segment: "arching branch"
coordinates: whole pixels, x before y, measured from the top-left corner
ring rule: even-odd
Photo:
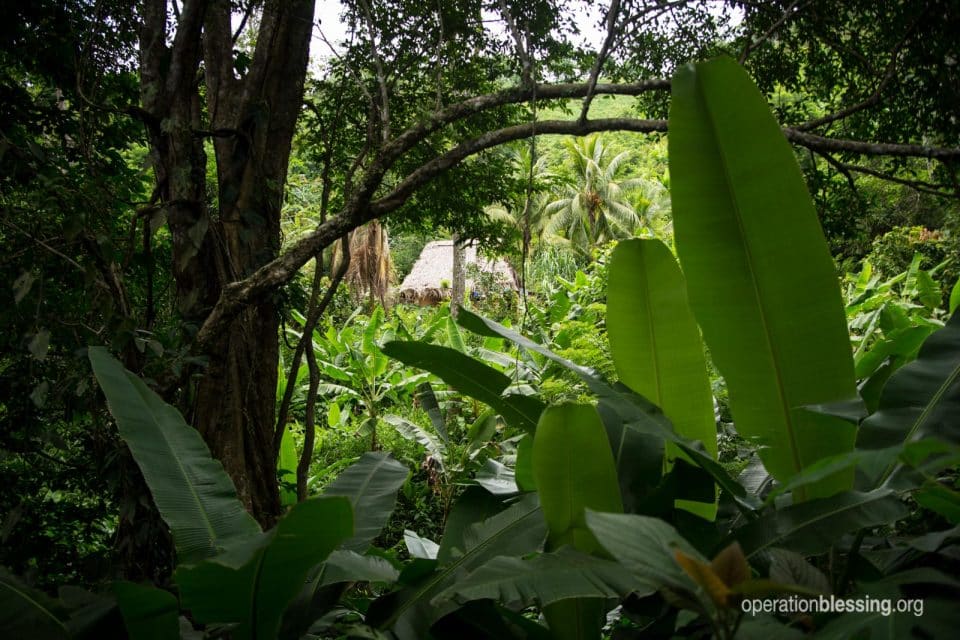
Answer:
[[[392,191],[378,199],[372,197],[381,186],[383,177],[401,155],[442,126],[484,110],[529,99],[535,89],[517,87],[499,93],[476,97],[441,110],[383,146],[376,160],[367,172],[361,186],[340,213],[317,227],[315,231],[295,244],[287,251],[246,278],[228,285],[197,335],[195,350],[201,352],[243,308],[262,299],[290,280],[305,263],[339,237],[369,221],[386,215],[400,207],[423,185],[467,158],[489,148],[536,134],[581,135],[604,131],[662,132],[667,130],[667,121],[624,118],[578,121],[545,121],[516,125],[489,132],[460,144],[421,166],[406,176]],[[819,153],[843,152],[869,156],[919,157],[948,161],[960,158],[960,148],[943,148],[909,144],[875,143],[829,138],[787,128],[783,134],[793,143]],[[670,87],[665,79],[627,85],[596,85],[595,93],[634,95]],[[540,85],[535,88],[537,98],[583,98],[589,89],[585,84]]]

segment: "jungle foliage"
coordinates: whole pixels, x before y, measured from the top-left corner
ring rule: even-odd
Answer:
[[[956,624],[955,546],[960,499],[951,484],[960,456],[955,417],[960,409],[960,315],[938,323],[941,311],[927,314],[920,348],[885,363],[894,371],[864,368],[862,356],[903,342],[895,328],[875,336],[872,318],[895,314],[907,300],[940,292],[916,259],[897,296],[866,269],[853,281],[854,300],[846,306],[796,160],[748,75],[730,58],[681,68],[673,79],[670,160],[677,258],[661,240],[645,237],[621,242],[609,258],[605,313],[617,383],[498,322],[464,309],[409,328],[400,314],[386,330],[379,307],[355,339],[350,326],[316,335],[317,365],[337,383],[326,384],[333,428],[350,405],[363,414],[362,430],[390,425],[430,453],[428,470],[470,484],[454,497],[449,478],[435,481],[445,505],[438,542],[411,530],[403,532],[406,559],[375,545],[409,476],[408,468],[386,453],[366,453],[265,530],[250,516],[196,430],[101,346],[87,352],[114,419],[173,538],[177,562],[169,590],[128,582],[114,582],[112,594],[48,597],[3,574],[3,626],[25,637],[104,636],[119,614],[130,637],[365,637],[614,638],[778,635],[832,637],[940,636]],[[701,336],[725,379],[736,429],[755,444],[768,480],[749,486],[717,462],[716,434]],[[747,615],[742,603],[772,598],[920,598],[922,609],[892,614]],[[583,385],[577,401],[553,402],[539,387],[546,365],[564,369]],[[448,424],[453,391],[487,407],[465,433]],[[410,398],[413,386],[431,427],[380,411]],[[909,532],[913,501],[933,517],[921,533]],[[847,339],[847,314],[861,331],[856,359]],[[864,403],[856,388],[879,386],[877,401]],[[775,200],[783,213],[775,221],[765,214]]]
[[[547,1],[341,2],[344,41],[327,42],[307,0],[44,1],[0,8],[0,264],[11,291],[0,311],[0,635],[15,638],[558,638],[945,637],[957,628],[960,590],[960,263],[958,257],[957,7],[951,2],[611,2],[602,6]],[[394,288],[428,240],[452,238],[512,262],[513,282],[474,266],[436,284],[443,294],[399,301]],[[585,5],[595,8],[602,44],[578,44]],[[846,610],[811,609],[826,600]]]

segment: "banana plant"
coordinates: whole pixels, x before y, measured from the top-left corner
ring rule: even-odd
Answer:
[[[732,412],[740,434],[755,441],[768,472],[783,483],[824,457],[853,450],[857,426],[849,420],[809,408],[844,402],[858,397],[843,304],[835,268],[797,161],[760,92],[740,65],[727,57],[681,68],[673,78],[669,125],[669,155],[676,249],[686,280],[690,304],[711,354],[728,387]],[[800,500],[836,493],[852,487],[852,474],[839,474],[797,491],[793,498]]]
[[[854,356],[856,377],[861,381],[860,392],[869,410],[876,410],[881,391],[889,378],[896,370],[916,357],[921,344],[935,331],[944,325],[943,320],[946,313],[942,308],[940,285],[935,279],[936,273],[951,261],[946,261],[929,270],[920,269],[922,256],[917,252],[907,270],[891,278],[884,280],[874,273],[870,262],[865,260],[860,273],[846,275],[846,310],[851,336],[855,346]]]
[[[384,321],[383,308],[377,306],[363,328],[358,327],[356,315],[339,329],[329,325],[323,332],[315,331],[313,341],[319,367],[324,379],[319,388],[321,395],[336,398],[342,409],[344,404],[352,404],[355,411],[363,417],[358,431],[359,435],[370,437],[371,449],[377,449],[377,427],[382,417],[382,407],[410,398],[417,385],[428,378],[425,373],[414,373],[387,357],[380,348],[378,341],[395,335],[396,328]]]

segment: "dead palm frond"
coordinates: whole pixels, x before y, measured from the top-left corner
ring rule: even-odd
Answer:
[[[356,301],[367,295],[371,308],[376,300],[386,307],[391,284],[394,279],[394,269],[389,244],[389,240],[386,228],[376,219],[350,233],[350,262],[344,278]],[[334,248],[332,268],[336,272],[340,259],[339,243]]]

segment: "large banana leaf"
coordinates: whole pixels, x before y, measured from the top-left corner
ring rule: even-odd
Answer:
[[[390,628],[400,640],[418,640],[427,636],[428,629],[436,620],[458,608],[454,602],[436,598],[441,592],[486,562],[497,556],[521,556],[540,549],[547,532],[535,493],[528,494],[507,509],[485,520],[457,532],[459,540],[447,553],[451,560],[412,585],[379,599],[371,605],[367,617],[367,623],[383,628]]]
[[[62,604],[43,593],[26,586],[5,569],[0,566],[0,627],[6,637],[45,640],[63,640],[69,636],[66,625],[67,613]]]
[[[645,516],[604,513],[589,511],[586,518],[587,524],[602,547],[623,566],[633,574],[648,591],[667,588],[677,591],[696,591],[696,585],[675,560],[675,553],[678,549],[688,556],[701,562],[708,561],[680,535],[676,529],[662,520]]]
[[[612,358],[621,382],[662,409],[679,435],[702,442],[710,455],[716,459],[718,451],[712,396],[699,329],[689,308],[683,276],[670,250],[658,239],[633,239],[619,242],[609,263],[607,295],[607,326]],[[711,520],[716,516],[716,504],[678,501],[678,505]],[[671,460],[680,453],[676,446],[668,442],[666,454]]]
[[[691,441],[677,434],[668,420],[659,409],[645,398],[621,384],[611,386],[594,370],[574,363],[547,348],[496,322],[475,314],[466,309],[461,309],[458,315],[458,324],[481,336],[505,338],[527,350],[538,353],[576,374],[599,399],[598,403],[621,476],[621,487],[626,498],[629,485],[637,479],[635,471],[638,462],[648,468],[651,456],[659,459],[662,453],[644,453],[642,449],[665,441],[674,443],[735,499],[735,503],[746,516],[751,517],[759,502],[745,491],[705,450],[702,443]],[[645,477],[642,472],[639,479],[653,488],[660,480],[660,463],[655,462],[652,477]]]
[[[180,637],[179,624],[179,605],[175,596],[168,592],[154,587],[121,581],[114,583],[113,587],[124,623],[125,628],[130,640],[174,640]]]
[[[490,366],[454,349],[418,342],[408,342],[392,341],[383,346],[383,352],[409,366],[417,367],[431,372],[462,393],[482,402],[495,409],[509,424],[533,433],[544,404],[532,397],[515,394],[502,395],[511,383],[510,378]]]
[[[585,525],[585,509],[621,513],[622,506],[613,458],[605,431],[596,409],[589,405],[564,404],[548,407],[542,414],[533,443],[533,472],[543,512],[548,528],[548,548],[555,549],[569,544],[581,552],[592,553],[598,549],[596,541]]]
[[[569,547],[562,547],[555,552],[538,555],[528,560],[516,557],[497,557],[485,564],[465,578],[456,582],[438,597],[463,602],[481,599],[492,599],[503,605],[518,609],[536,605],[544,606],[577,598],[609,599],[623,597],[639,589],[638,581],[620,565],[612,561],[577,552]]]
[[[555,549],[567,544],[582,552],[595,553],[599,551],[599,545],[585,523],[585,509],[622,513],[622,505],[616,468],[607,435],[596,408],[590,405],[563,404],[546,408],[539,421],[533,445],[533,474],[548,530],[548,548]],[[604,603],[592,597],[579,597],[560,602],[543,603],[543,613],[555,638],[599,638]]]
[[[405,481],[409,473],[407,467],[387,453],[375,452],[367,452],[355,463],[342,472],[324,491],[324,496],[341,496],[349,499],[354,515],[354,536],[342,543],[341,548],[361,553],[365,552],[387,522],[394,509],[397,492]]]
[[[874,526],[891,525],[909,513],[895,493],[887,489],[879,489],[866,493],[851,491],[786,507],[766,514],[734,532],[733,536],[740,544],[747,558],[772,547],[782,547],[807,555],[814,555],[826,552],[843,534]]]
[[[954,444],[960,444],[960,331],[960,312],[955,312],[945,326],[930,336],[923,345],[916,360],[897,370],[882,389],[879,409],[862,423],[857,442],[858,448],[871,449],[884,448],[933,436]],[[889,475],[893,468],[889,466],[880,479]]]
[[[102,347],[90,347],[88,353],[94,373],[106,397],[108,407],[116,422],[121,436],[127,444],[143,474],[159,511],[172,532],[180,564],[187,564],[213,556],[239,541],[260,533],[260,527],[247,512],[237,497],[235,487],[218,460],[213,459],[200,434],[186,423],[178,411],[164,402],[135,375],[128,371]]]
[[[278,523],[274,529],[236,545],[224,553],[196,565],[179,567],[175,574],[175,580],[180,590],[182,606],[190,611],[195,621],[208,624],[236,624],[231,636],[238,640],[271,640],[276,637],[284,610],[300,591],[311,568],[325,559],[333,550],[353,533],[352,513],[349,501],[341,497],[321,497],[298,503]]]
[[[811,405],[826,405],[856,397],[852,357],[842,300],[834,265],[793,152],[783,136],[764,99],[744,70],[732,59],[722,58],[678,70],[672,84],[669,149],[673,214],[677,250],[686,279],[690,303],[717,366],[728,384],[731,406],[740,433],[761,445],[760,455],[770,473],[782,483],[818,459],[853,449],[855,425],[842,419],[805,409]],[[851,487],[852,474],[841,474],[798,492],[796,499],[828,495]]]

